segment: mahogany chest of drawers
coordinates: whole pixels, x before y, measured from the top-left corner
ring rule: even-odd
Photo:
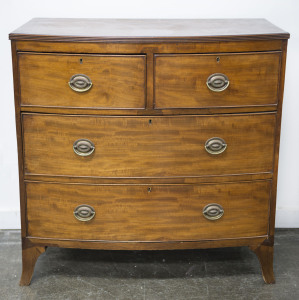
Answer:
[[[263,19],[213,20],[132,20],[70,19],[34,19],[11,34],[19,163],[21,210],[23,271],[20,285],[29,285],[37,258],[48,246],[97,249],[156,250],[248,246],[258,255],[265,283],[273,283],[273,250],[278,157],[287,41],[290,35]]]

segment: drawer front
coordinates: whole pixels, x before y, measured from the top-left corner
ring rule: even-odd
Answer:
[[[52,107],[69,107],[92,108],[127,108],[131,109],[135,108],[140,109],[145,107],[145,55],[86,55],[38,54],[28,54],[20,53],[19,58],[20,79],[21,91],[21,105],[32,105]]]
[[[276,113],[263,114],[202,116],[152,117],[102,117],[45,115],[23,114],[24,154],[25,173],[34,174],[77,176],[124,177],[162,177],[185,176],[217,175],[247,173],[271,172],[272,170]],[[206,150],[205,146],[209,145],[209,150],[217,148],[221,142],[210,145],[213,137],[221,138],[227,147],[223,153],[213,155]],[[81,145],[79,139],[84,139]],[[80,147],[84,148],[80,154]],[[225,148],[220,145],[221,151]]]
[[[250,53],[238,54],[215,54],[201,55],[197,54],[167,55],[155,55],[155,108],[192,108],[215,107],[224,107],[266,105],[272,105],[277,103],[280,57],[280,52],[252,54]],[[209,88],[206,82],[210,76]]]
[[[28,183],[26,188],[27,194],[27,202],[28,236],[37,237],[67,239],[127,241],[156,241],[179,240],[192,240],[245,237],[267,235],[270,184],[267,180],[258,182],[234,183],[207,185],[163,185],[151,186],[151,192],[148,191],[148,186],[127,186],[111,185],[107,186],[34,183]],[[218,204],[224,212],[220,219],[210,220],[203,216],[203,209],[211,204]],[[86,212],[78,216],[78,212],[82,204]],[[88,209],[93,209],[95,214],[89,214]],[[74,212],[77,216],[80,220],[75,217]]]

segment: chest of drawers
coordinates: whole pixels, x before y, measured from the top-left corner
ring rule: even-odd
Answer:
[[[37,258],[49,246],[69,248],[147,250],[186,249],[247,246],[255,252],[260,261],[265,282],[273,283],[273,250],[279,142],[287,42],[290,35],[264,20],[158,20],[34,19],[11,34],[19,163],[23,270],[20,285],[29,285]]]

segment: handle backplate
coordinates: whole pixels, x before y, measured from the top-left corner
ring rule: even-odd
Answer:
[[[215,155],[219,154],[225,151],[227,147],[227,145],[224,139],[218,137],[215,137],[208,139],[205,144],[205,148],[208,153]]]
[[[212,91],[216,92],[220,92],[223,91],[228,88],[229,84],[229,80],[227,76],[225,74],[219,73],[215,73],[211,75],[208,78],[206,83],[208,88]]]
[[[95,214],[95,212],[94,208],[89,205],[87,205],[83,204],[85,205],[80,205],[75,208],[74,212],[73,212],[76,219],[83,222],[89,221],[94,218]]]
[[[80,156],[87,156],[91,155],[94,151],[95,150],[95,146],[94,143],[87,139],[79,139],[75,141],[73,145],[73,149],[76,154]]]
[[[89,90],[92,86],[92,82],[90,78],[86,75],[82,74],[75,74],[70,78],[69,85],[71,89],[77,92],[85,92]]]
[[[206,219],[211,220],[216,220],[222,217],[224,213],[224,211],[223,207],[219,204],[215,203],[213,203],[206,205],[203,209],[203,214]]]

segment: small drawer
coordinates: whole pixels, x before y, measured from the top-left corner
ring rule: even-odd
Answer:
[[[280,52],[260,53],[226,54],[223,53],[215,54],[176,54],[170,55],[159,54],[155,55],[155,76],[154,80],[155,92],[155,108],[159,109],[168,108],[197,108],[222,107],[256,106],[277,104],[280,60]]]
[[[141,109],[145,107],[145,55],[77,55],[20,53],[18,56],[19,60],[21,95],[21,105],[53,107],[99,108],[116,108]]]
[[[149,187],[145,185],[136,186],[112,185],[106,186],[62,184],[32,183],[26,183],[27,202],[28,236],[48,238],[67,239],[121,241],[161,241],[219,239],[267,235],[270,186],[270,181],[260,181],[258,182],[234,183],[207,185],[154,185]]]
[[[179,177],[268,172],[272,172],[274,144],[274,134],[276,119],[276,113],[259,114],[227,115],[195,116],[143,117],[115,117],[51,115],[23,114],[24,167],[26,174],[39,174],[71,176],[120,177]]]

